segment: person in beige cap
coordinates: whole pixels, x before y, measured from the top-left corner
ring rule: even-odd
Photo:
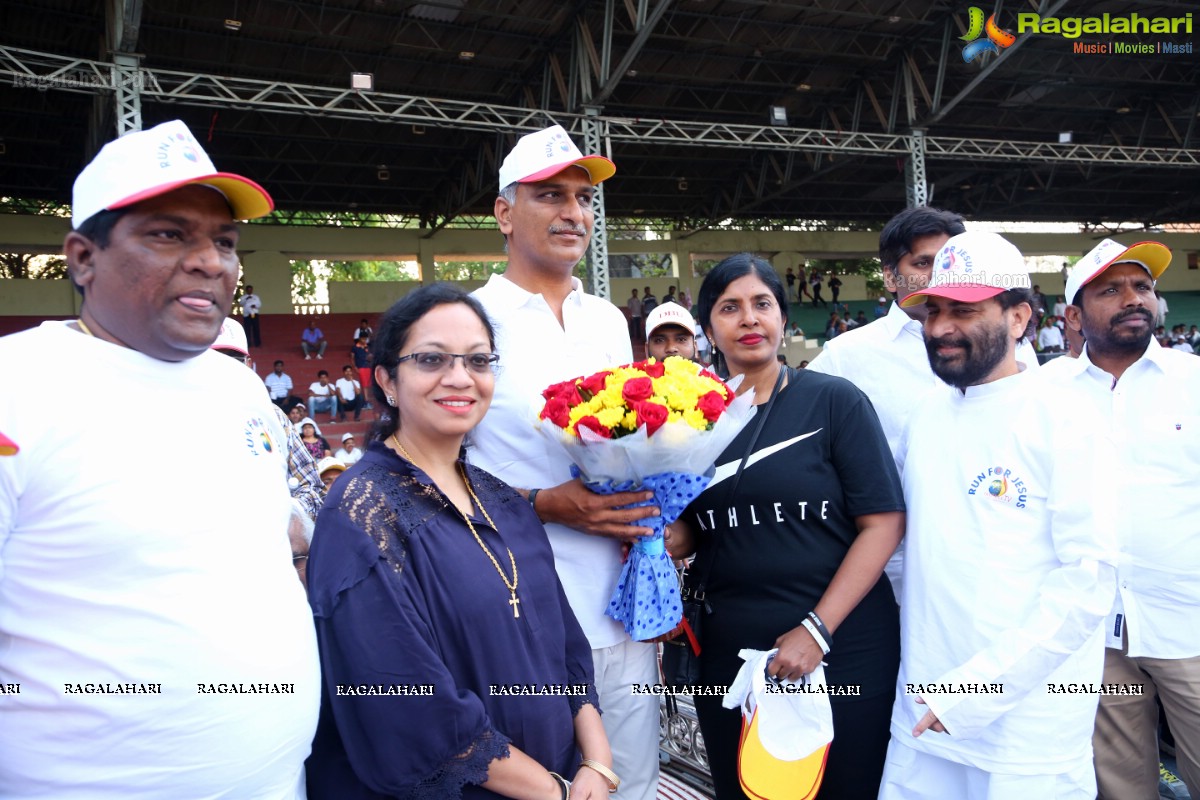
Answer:
[[[696,357],[695,318],[681,306],[673,302],[666,302],[652,309],[646,320],[646,355],[661,360],[669,356],[678,356],[692,361]]]
[[[1099,684],[1103,644],[1101,626],[1115,582],[1114,536],[1108,523],[1102,449],[1094,456],[1095,418],[1079,410],[1069,395],[1050,403],[1038,370],[1021,366],[1015,348],[1032,314],[1029,270],[1017,248],[995,233],[967,232],[952,236],[935,255],[928,284],[900,300],[902,306],[925,302],[924,340],[932,371],[953,388],[928,395],[913,413],[896,451],[908,514],[901,603],[901,660],[880,800],[942,800],[952,798],[1092,800],[1095,790],[1090,741],[1097,693],[1064,688]]]
[[[260,382],[244,365],[210,350],[232,303],[239,269],[237,220],[268,214],[273,204],[264,189],[246,178],[218,171],[183,122],[174,121],[109,142],[81,172],[74,185],[72,227],[63,244],[70,278],[82,296],[80,316],[0,338],[0,364],[26,364],[48,359],[71,367],[50,377],[43,393],[0,393],[0,428],[21,442],[21,453],[0,462],[0,683],[19,683],[19,693],[0,699],[0,794],[13,797],[118,797],[135,800],[175,797],[302,799],[303,766],[318,719],[319,669],[311,611],[288,560],[289,493],[281,474],[286,468],[286,438]],[[137,448],[112,448],[112,430],[164,431]],[[184,408],[202,408],[182,430],[178,414]],[[88,397],[88,414],[79,414],[79,397]]]
[[[592,493],[571,476],[570,461],[530,435],[530,410],[543,388],[564,379],[633,361],[625,314],[609,302],[586,293],[573,271],[585,254],[592,231],[595,186],[615,174],[615,165],[603,156],[581,154],[564,129],[557,125],[522,136],[502,163],[494,212],[509,255],[506,270],[474,293],[497,328],[496,349],[504,366],[497,377],[491,409],[473,433],[469,460],[522,491],[546,526],[565,593],[590,643],[603,720],[613,752],[613,767],[622,779],[618,798],[650,800],[655,796],[658,770],[658,703],[655,697],[631,695],[630,684],[657,683],[656,645],[631,641],[620,624],[604,615],[604,610],[621,571],[621,543],[651,532],[637,521],[658,511],[655,507],[621,508],[652,497],[651,492],[628,492],[605,496]]]
[[[1107,238],[1081,259],[1069,274],[1065,293],[1067,326],[1085,336],[1082,353],[1054,373],[1055,380],[1083,391],[1123,456],[1104,484],[1114,496],[1119,547],[1118,580],[1107,622],[1104,682],[1144,686],[1144,693],[1101,696],[1093,741],[1099,797],[1108,800],[1140,800],[1158,797],[1158,697],[1175,739],[1178,770],[1194,796],[1200,791],[1200,584],[1200,547],[1197,536],[1200,513],[1200,419],[1195,400],[1200,397],[1200,359],[1159,345],[1154,338],[1157,280],[1171,264],[1171,251],[1161,243],[1149,241],[1126,245]]]

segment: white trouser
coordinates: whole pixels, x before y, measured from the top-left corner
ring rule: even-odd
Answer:
[[[653,695],[633,695],[633,684],[654,684],[658,682],[657,645],[627,640],[614,646],[592,650],[596,687],[598,692],[604,727],[612,750],[614,770],[621,779],[620,790],[611,797],[615,800],[652,800],[656,797],[659,767],[659,698]]]
[[[1094,800],[1096,793],[1095,777],[1090,754],[1071,767],[1055,774],[1018,775],[1009,773],[989,772],[922,752],[899,742],[894,736],[890,741],[878,800],[990,800]],[[922,735],[943,735],[927,732]]]

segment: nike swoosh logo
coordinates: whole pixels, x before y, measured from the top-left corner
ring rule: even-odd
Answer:
[[[746,469],[752,466],[757,462],[798,442],[818,434],[822,429],[815,430],[761,449],[750,455],[746,462]],[[740,460],[730,462],[716,466],[714,475],[708,487],[714,486],[724,480],[732,477],[736,474]]]

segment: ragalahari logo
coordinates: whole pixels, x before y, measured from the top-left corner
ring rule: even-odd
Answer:
[[[988,52],[999,55],[1000,51],[1012,45],[1016,40],[1016,36],[1002,29],[996,24],[994,15],[988,16],[985,23],[984,11],[980,8],[972,6],[969,10],[969,31],[959,39],[968,42],[962,53],[965,62],[970,62],[983,53]],[[982,34],[986,34],[986,38],[980,39]]]

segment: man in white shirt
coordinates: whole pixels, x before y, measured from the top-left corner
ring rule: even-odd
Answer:
[[[0,393],[0,428],[20,442],[20,454],[0,460],[0,685],[18,688],[0,695],[0,793],[6,797],[103,798],[251,798],[299,800],[304,797],[304,764],[316,726],[320,686],[314,627],[304,592],[289,562],[287,530],[291,502],[284,480],[287,441],[258,379],[245,366],[211,349],[233,297],[239,268],[237,220],[264,216],[273,206],[264,189],[243,177],[218,172],[183,122],[174,121],[109,142],[74,182],[72,228],[63,241],[70,278],[83,297],[78,321],[47,323],[0,339],[0,364],[21,364],[47,358],[70,367],[47,375],[46,393]],[[112,430],[160,431],[136,448],[113,447]],[[178,410],[203,404],[181,431]],[[88,387],[89,415],[78,414],[80,387]]]
[[[336,422],[338,413],[338,398],[335,386],[329,383],[329,378],[327,370],[318,370],[318,380],[309,386],[307,407],[313,416],[319,411],[328,411],[331,423]]]
[[[302,402],[299,397],[292,394],[294,386],[291,377],[284,372],[284,360],[276,360],[273,365],[273,371],[264,377],[263,381],[267,389],[270,400],[282,409],[289,411],[297,404]]]
[[[1042,325],[1038,333],[1038,344],[1041,351],[1045,353],[1058,353],[1063,351],[1065,344],[1062,333],[1049,317],[1043,320]]]
[[[617,798],[651,800],[655,797],[658,771],[658,700],[651,696],[633,696],[630,684],[657,682],[656,645],[631,641],[621,625],[604,614],[621,571],[621,542],[650,532],[636,521],[659,511],[655,508],[622,509],[618,507],[652,498],[652,492],[631,492],[605,496],[591,493],[571,475],[568,457],[533,431],[542,390],[551,384],[633,360],[625,315],[611,303],[586,293],[572,271],[585,254],[592,231],[594,186],[614,174],[615,168],[607,158],[582,155],[561,127],[555,126],[522,137],[502,163],[495,215],[506,240],[508,267],[473,294],[484,306],[495,327],[501,366],[490,411],[474,432],[469,459],[525,493],[546,527],[565,594],[591,645],[598,693],[616,770],[622,780]]]
[[[932,371],[954,389],[930,395],[912,417],[899,447],[908,517],[904,589],[901,605],[902,659],[880,800],[942,800],[952,798],[1091,800],[1096,786],[1091,764],[1091,734],[1096,696],[1087,689],[1101,680],[1102,622],[1111,601],[1115,572],[1115,543],[1105,525],[1107,488],[1092,478],[1102,475],[1096,424],[1068,402],[1046,404],[1043,380],[1016,360],[1015,345],[1032,314],[1029,273],[1020,252],[997,234],[974,232],[953,236],[937,254],[929,287],[909,295],[904,304],[927,303],[924,337]]]
[[[1101,416],[1123,458],[1106,483],[1114,498],[1120,552],[1117,587],[1107,625],[1104,682],[1145,683],[1143,696],[1102,696],[1094,734],[1095,763],[1101,799],[1132,800],[1157,797],[1158,772],[1156,695],[1161,701],[1175,739],[1179,771],[1194,795],[1200,790],[1200,593],[1200,412],[1200,358],[1158,346],[1152,335],[1157,302],[1153,284],[1170,264],[1171,252],[1159,242],[1143,242],[1127,246],[1106,238],[1073,267],[1066,289],[1068,326],[1085,334],[1083,353],[1054,375],[1063,385],[1083,390],[1087,401]]]
[[[364,402],[364,397],[361,384],[353,367],[347,364],[343,368],[343,377],[339,378],[335,384],[339,397],[339,405],[340,421],[344,422],[346,418],[346,411],[354,411],[354,421],[360,421],[361,412]]]
[[[355,445],[355,437],[353,433],[348,432],[343,434],[341,438],[342,446],[333,456],[336,460],[348,467],[352,465],[362,458],[363,452]]]
[[[966,231],[962,218],[953,212],[927,207],[917,207],[900,212],[886,224],[880,235],[879,252],[885,286],[896,298],[883,318],[830,340],[806,368],[849,379],[871,399],[892,452],[896,453],[902,433],[911,415],[930,391],[946,391],[946,386],[931,370],[924,343],[922,329],[926,308],[924,304],[901,305],[911,294],[927,286],[936,254],[950,237]],[[889,560],[886,571],[898,599],[901,595],[904,543]],[[1021,362],[1036,365],[1036,355],[1026,345],[1018,350]]]
[[[261,337],[259,321],[259,315],[261,308],[261,298],[255,293],[253,285],[246,285],[244,294],[239,301],[242,309],[243,325],[247,338],[248,346],[261,346]]]

